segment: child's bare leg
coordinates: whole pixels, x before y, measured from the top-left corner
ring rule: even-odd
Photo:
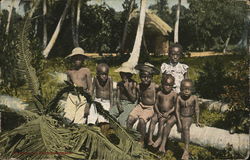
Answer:
[[[158,147],[161,143],[162,140],[163,130],[164,127],[163,126],[167,119],[162,117],[163,118],[160,118],[158,126],[159,126],[158,129],[158,137],[154,144],[153,145],[154,148]]]
[[[127,120],[127,128],[132,128],[137,119],[137,118],[130,115],[129,116]]]
[[[163,136],[161,143],[160,148],[159,146],[159,151],[165,153],[165,148],[168,137],[173,126],[176,122],[176,118],[177,117],[173,116],[169,119],[168,119],[166,123],[167,123],[163,130],[163,133],[162,138]]]
[[[146,122],[143,120],[145,119],[139,118],[138,130],[141,134],[141,137],[140,141],[143,145],[144,143],[144,142],[146,131]]]
[[[154,143],[152,139],[153,133],[155,129],[155,126],[157,122],[158,118],[157,114],[155,113],[153,117],[152,116],[149,128],[149,132],[148,145],[153,145],[153,143]]]
[[[187,160],[189,159],[189,150],[190,134],[190,127],[192,123],[192,117],[182,117],[181,120],[182,125],[183,129],[183,137],[185,145],[184,153],[183,154],[182,159]]]

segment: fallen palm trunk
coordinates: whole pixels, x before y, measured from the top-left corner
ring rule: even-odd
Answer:
[[[230,134],[229,131],[217,128],[204,126],[205,127],[198,127],[197,128],[195,124],[192,124],[190,128],[190,141],[195,144],[197,144],[204,147],[212,147],[221,150],[228,148],[230,146],[232,146],[233,150],[236,152],[243,154],[247,154],[249,151],[249,143],[250,143],[249,139],[249,135],[245,134]],[[175,124],[171,130],[169,138],[172,139],[181,140],[181,134],[177,132],[177,129]],[[158,131],[158,124],[157,124],[153,135],[157,135]],[[135,129],[137,128],[138,122],[138,120],[133,127]],[[146,130],[148,131],[149,126],[150,122],[149,123],[148,121]]]
[[[199,98],[199,103],[201,108],[204,108],[209,110],[212,111],[223,112],[221,113],[228,111],[229,109],[229,105],[226,103],[222,103],[224,102],[217,101],[206,99]]]

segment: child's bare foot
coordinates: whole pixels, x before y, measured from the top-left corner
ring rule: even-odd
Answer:
[[[162,140],[160,139],[162,138],[159,138],[154,142],[153,147],[156,148],[160,145]]]
[[[151,140],[148,141],[148,146],[151,146],[155,143]]]
[[[189,160],[189,155],[188,151],[185,150],[183,154],[181,159],[184,160]]]
[[[167,152],[166,151],[164,146],[160,146],[159,148],[159,152],[163,153]]]

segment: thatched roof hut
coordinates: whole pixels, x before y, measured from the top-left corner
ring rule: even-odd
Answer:
[[[152,11],[148,10],[147,9],[145,22],[144,37],[143,46],[145,47],[148,52],[153,53],[157,55],[166,55],[168,51],[169,43],[169,35],[172,31],[173,29],[159,17]],[[127,42],[131,42],[134,35],[133,35],[136,31],[135,27],[136,28],[138,21],[139,16],[139,12],[140,11],[136,10],[135,11],[131,13],[129,21],[130,21],[132,26],[130,31],[129,34]]]

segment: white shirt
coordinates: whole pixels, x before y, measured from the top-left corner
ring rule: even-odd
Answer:
[[[180,91],[180,86],[181,82],[184,78],[184,74],[188,72],[187,71],[189,67],[185,64],[178,63],[174,66],[171,62],[170,64],[162,63],[161,68],[161,73],[164,74],[171,74],[175,79],[175,90],[178,94]]]

